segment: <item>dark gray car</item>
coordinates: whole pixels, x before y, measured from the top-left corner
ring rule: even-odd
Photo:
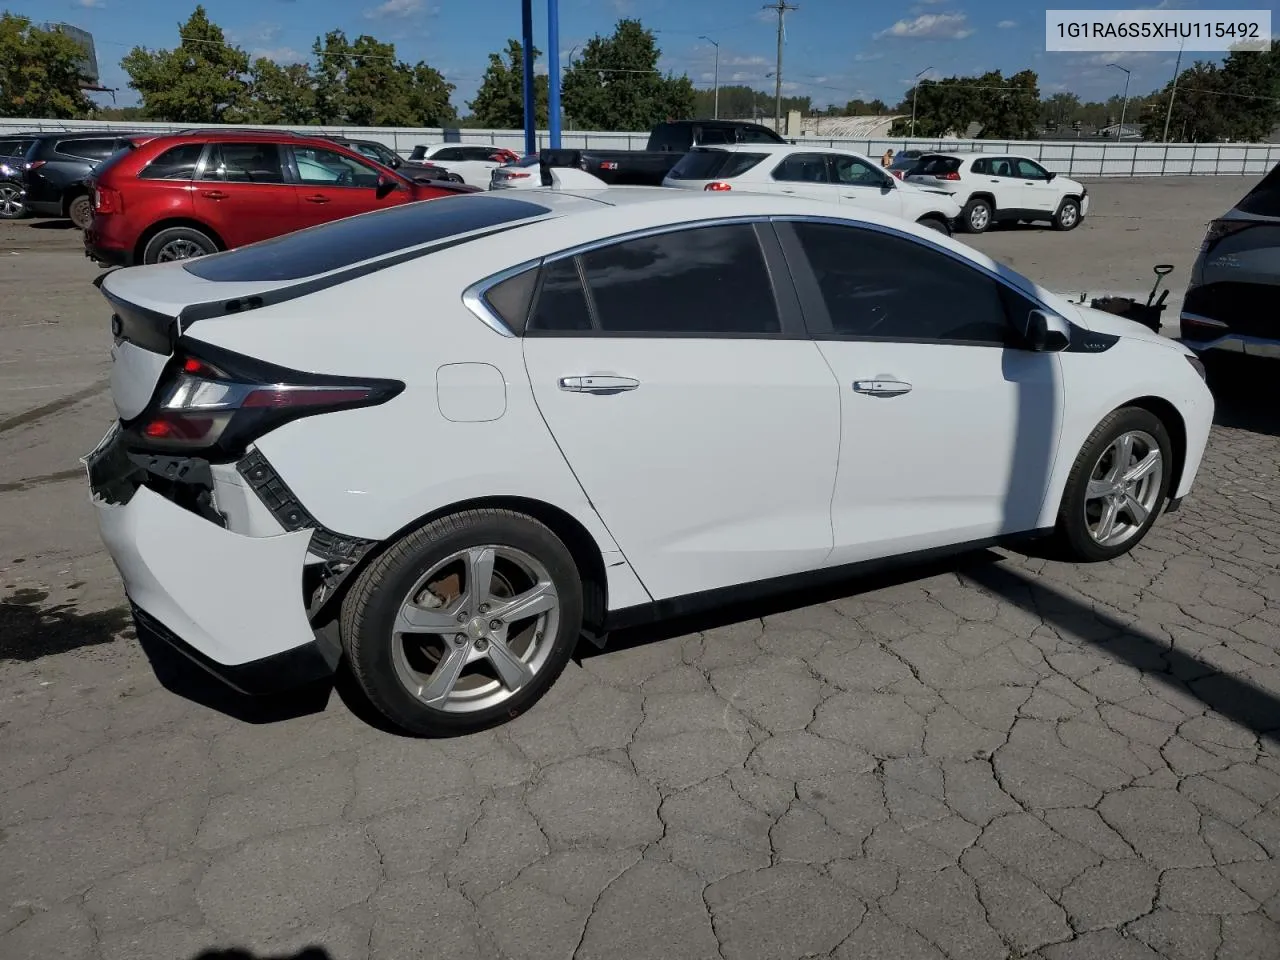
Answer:
[[[26,215],[23,170],[26,152],[36,134],[18,134],[0,137],[0,219],[19,219]]]
[[[1226,214],[1210,223],[1193,269],[1180,316],[1180,333],[1184,344],[1197,351],[1218,350],[1280,358],[1280,227],[1280,164],[1273,170]]]

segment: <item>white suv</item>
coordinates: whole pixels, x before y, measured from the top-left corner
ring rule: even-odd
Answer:
[[[871,159],[849,151],[811,146],[755,143],[694,148],[676,163],[663,182],[664,187],[715,192],[734,191],[790,195],[838,203],[907,219],[949,235],[961,209],[946,190],[925,188],[896,180]]]
[[[1086,188],[1080,183],[1047,170],[1035,160],[1021,155],[986,153],[963,154],[929,153],[924,155],[905,178],[907,182],[948,191],[963,209],[959,225],[969,233],[983,233],[994,221],[1047,221],[1059,230],[1073,230],[1087,214],[1090,202]]]

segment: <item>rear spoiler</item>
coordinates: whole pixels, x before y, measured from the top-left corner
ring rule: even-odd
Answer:
[[[551,167],[549,173],[551,182],[550,186],[554,189],[585,190],[596,190],[609,189],[610,185],[599,178],[587,172],[571,167]]]

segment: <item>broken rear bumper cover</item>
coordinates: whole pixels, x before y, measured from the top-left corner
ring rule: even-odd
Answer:
[[[238,691],[255,695],[291,688],[332,675],[340,658],[337,646],[319,639],[309,621],[303,590],[303,574],[314,530],[295,530],[272,536],[246,536],[230,531],[150,489],[116,437],[111,434],[85,460],[101,537],[121,575],[140,635],[162,640]]]

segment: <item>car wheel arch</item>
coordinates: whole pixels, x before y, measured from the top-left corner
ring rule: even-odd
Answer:
[[[981,200],[988,204],[994,214],[998,207],[994,194],[984,191],[973,191],[966,200],[965,206],[971,203],[975,200]]]
[[[390,534],[365,554],[316,613],[313,624],[318,627],[337,617],[346,594],[359,577],[361,571],[410,533],[444,517],[462,512],[486,509],[503,509],[526,515],[548,527],[568,548],[579,570],[583,583],[583,627],[595,634],[601,633],[607,615],[608,583],[601,546],[583,524],[568,511],[545,501],[516,496],[487,496],[456,502],[429,512],[408,522]]]
[[[77,198],[90,195],[90,190],[85,184],[77,184],[65,190],[63,194],[62,203],[62,213],[64,217],[69,217],[71,205]]]
[[[183,227],[199,231],[207,235],[221,251],[228,250],[227,244],[216,231],[200,221],[187,217],[177,217],[161,220],[147,227],[139,237],[134,249],[135,262],[141,263],[143,255],[150,240],[163,230],[172,228]]]

